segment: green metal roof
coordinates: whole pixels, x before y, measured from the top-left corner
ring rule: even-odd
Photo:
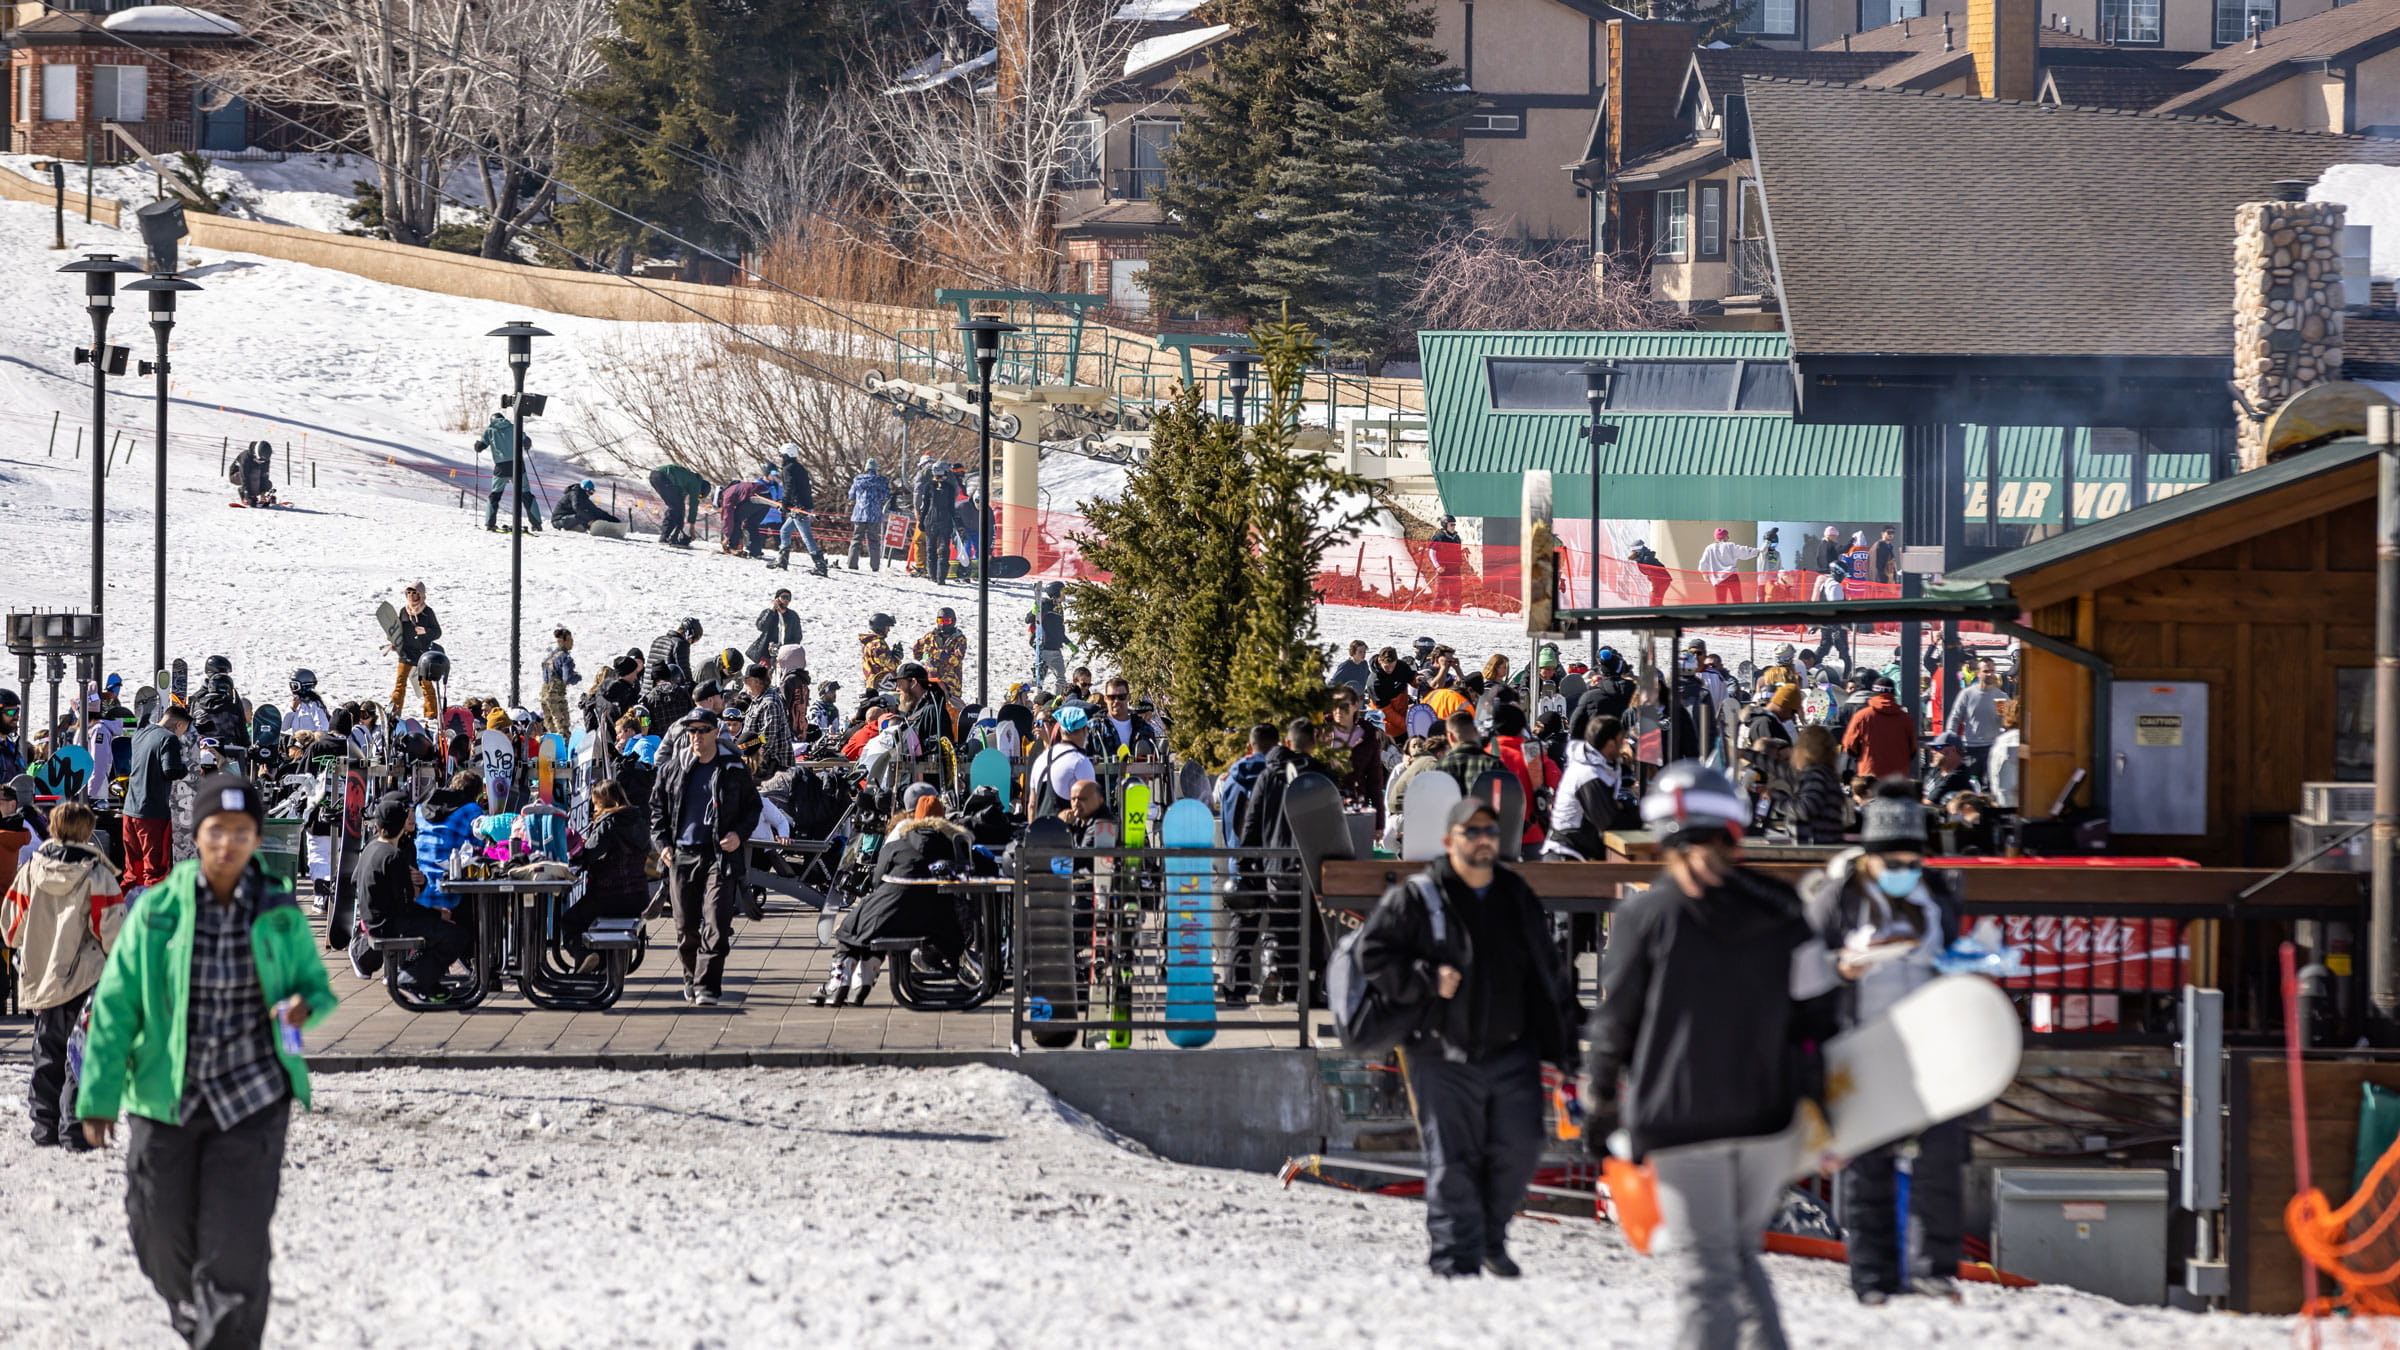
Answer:
[[[1819,627],[1830,623],[1974,621],[2015,621],[2020,613],[2005,584],[1967,584],[1948,578],[1927,587],[1924,596],[1842,600],[1837,602],[1787,601],[1777,603],[1684,605],[1556,611],[1554,631],[1570,634],[1643,628],[1756,627]]]
[[[1950,572],[1945,579],[1954,583],[2005,581],[2042,570],[2172,524],[2351,465],[2374,455],[2376,447],[2354,438],[2289,457],[2263,467],[2193,489]]]

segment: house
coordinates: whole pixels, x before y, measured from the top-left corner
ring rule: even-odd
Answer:
[[[2198,53],[2244,41],[2254,22],[2269,28],[2334,9],[2335,0],[2037,0],[2027,0],[2026,8],[2040,25],[2117,50]],[[1843,41],[1907,23],[1918,30],[1939,23],[1943,10],[1929,12],[1923,0],[1759,0],[1738,27],[1746,45],[1805,50],[1838,47]]]
[[[2284,129],[2384,136],[2400,135],[2400,0],[2357,0],[2343,7],[2261,30],[2245,40],[2190,61],[2180,72],[2199,81],[2149,106],[2150,111],[2221,117]]]
[[[80,159],[89,154],[111,161],[127,157],[131,149],[112,127],[151,152],[197,149],[241,149],[251,144],[248,110],[242,101],[210,87],[200,75],[212,54],[247,42],[239,24],[205,10],[181,5],[120,5],[101,0],[78,3],[22,4],[9,10],[10,142],[12,152]]]

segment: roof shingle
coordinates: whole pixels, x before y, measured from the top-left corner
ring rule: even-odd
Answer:
[[[2261,86],[2277,82],[2299,71],[2282,69],[2292,63],[2328,60],[2339,64],[2400,43],[2400,0],[2355,0],[2349,4],[2261,31],[2256,51],[2246,40],[2193,59],[2184,69],[2211,73],[2209,82],[2156,106],[2159,112],[2211,112]]]

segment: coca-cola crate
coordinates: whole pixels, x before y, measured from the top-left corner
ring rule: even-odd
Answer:
[[[2298,819],[2317,824],[2367,821],[2373,817],[2373,784],[2365,782],[2315,782],[2303,784],[2303,807]]]
[[[2308,859],[2300,863],[2300,871],[2365,872],[2371,871],[2370,834],[2358,828],[2364,821],[2321,822],[2294,816],[2290,823],[2290,840],[2293,859]]]

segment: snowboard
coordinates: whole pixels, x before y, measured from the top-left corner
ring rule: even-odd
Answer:
[[[1321,864],[1328,859],[1343,860],[1353,857],[1352,841],[1340,790],[1328,776],[1311,770],[1298,775],[1286,786],[1282,803],[1284,818],[1295,848],[1300,852],[1311,895],[1321,892]]]
[[[251,720],[250,741],[254,754],[262,758],[271,758],[280,747],[282,728],[281,712],[273,703],[262,702],[256,706]]]
[[[1024,978],[1023,1004],[1027,1021],[1077,1021],[1079,1009],[1072,859],[1063,856],[1041,857],[1041,851],[1071,848],[1074,840],[1065,823],[1050,815],[1031,821],[1019,845],[1019,868],[1025,889],[1023,931],[1018,934]],[[1037,1046],[1054,1049],[1070,1046],[1076,1037],[1071,1029],[1037,1030],[1031,1036]]]
[[[1202,802],[1188,797],[1169,806],[1160,823],[1160,845],[1170,851],[1164,863],[1166,940],[1164,1017],[1170,1022],[1215,1020],[1213,943],[1214,859],[1176,855],[1173,850],[1214,848],[1216,838],[1214,817]],[[1168,1041],[1179,1048],[1199,1048],[1213,1041],[1213,1028],[1168,1029]]]
[[[1410,705],[1404,718],[1406,733],[1411,736],[1424,736],[1431,733],[1439,721],[1431,707],[1422,701]]]
[[[1123,779],[1122,798],[1122,838],[1125,848],[1139,848],[1147,845],[1152,786],[1147,780],[1129,774]]]
[[[516,773],[518,756],[513,739],[507,732],[487,728],[476,741],[476,765],[486,784],[485,800],[487,809],[494,812],[508,811],[513,795],[513,779]]]
[[[1175,794],[1178,799],[1206,802],[1210,793],[1211,779],[1204,765],[1195,760],[1186,760],[1177,767],[1175,777]]]
[[[395,605],[385,600],[377,606],[376,617],[389,645],[397,652],[400,645],[402,634],[401,613]]]
[[[567,761],[566,742],[558,734],[544,734],[539,740],[536,758],[536,771],[540,802],[546,806],[556,806],[558,775]]]
[[[442,733],[463,735],[473,740],[477,732],[472,713],[463,706],[451,706],[442,712],[439,724]]]
[[[93,769],[93,761],[89,752],[79,745],[66,745],[55,750],[38,764],[34,771],[35,783],[42,795],[65,799],[82,793]],[[30,804],[30,799],[20,793],[20,805]]]
[[[169,679],[169,687],[173,702],[178,705],[186,705],[188,696],[188,664],[183,658],[176,658],[171,663]]]
[[[334,902],[328,917],[327,947],[345,950],[350,944],[356,909],[355,862],[363,853],[369,828],[364,814],[370,801],[366,767],[353,758],[346,760],[342,768],[342,801],[338,825],[342,846],[338,852],[334,882]]]
[[[1440,770],[1429,768],[1419,772],[1408,784],[1402,805],[1401,858],[1418,862],[1443,856],[1448,813],[1463,795],[1454,777]]]
[[[1491,804],[1498,818],[1500,858],[1506,862],[1520,859],[1525,805],[1522,783],[1511,773],[1503,769],[1487,772],[1478,778],[1471,794],[1477,799]]]
[[[135,722],[138,727],[148,727],[159,714],[161,695],[158,689],[151,685],[143,685],[137,690],[135,698]]]
[[[969,792],[977,788],[990,787],[996,791],[1004,810],[1013,807],[1014,794],[1013,767],[1008,757],[997,749],[987,748],[978,752],[969,763]]]
[[[1130,1048],[1133,1038],[1128,1024],[1132,1021],[1135,944],[1140,915],[1137,872],[1130,866],[1120,875],[1117,857],[1105,854],[1091,860],[1092,908],[1095,920],[1093,928],[1093,978],[1096,985],[1105,971],[1109,999],[1108,1020],[1112,1025],[1099,1042],[1112,1049]],[[1111,851],[1121,846],[1116,822],[1104,819],[1092,824],[1090,847]]]
[[[1032,561],[1028,558],[1010,555],[996,555],[990,559],[990,575],[993,580],[1008,580],[1019,579],[1029,575],[1032,569]]]

